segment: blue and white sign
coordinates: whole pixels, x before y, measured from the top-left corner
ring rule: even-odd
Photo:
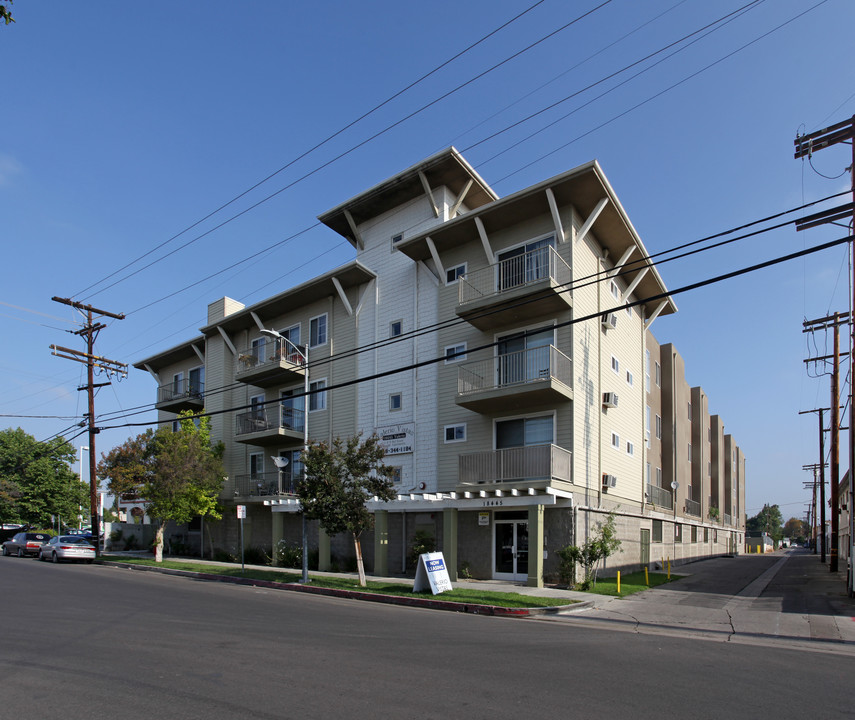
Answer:
[[[435,552],[420,555],[413,588],[413,592],[423,592],[430,589],[434,595],[453,589],[442,552]]]

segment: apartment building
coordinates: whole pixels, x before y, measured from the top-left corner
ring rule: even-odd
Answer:
[[[369,503],[376,519],[373,537],[364,542],[367,563],[376,575],[403,572],[411,539],[420,531],[434,536],[453,576],[463,567],[475,577],[514,580],[539,585],[557,574],[557,549],[586,540],[613,511],[623,544],[608,570],[735,552],[744,532],[745,459],[701,389],[687,386],[682,359],[672,345],[659,345],[650,330],[657,317],[677,311],[656,268],[645,263],[646,250],[599,165],[594,161],[501,199],[453,147],[432,156],[319,216],[320,221],[353,244],[354,261],[249,307],[225,297],[211,304],[200,336],[135,364],[155,377],[162,422],[184,408],[212,412],[212,435],[225,443],[228,476],[222,501],[248,507],[246,544],[268,548],[299,537],[299,505],[293,495],[304,442],[376,431],[383,441],[399,493],[396,501]],[[345,538],[330,538],[313,526],[310,535],[323,569],[350,552]],[[230,514],[208,530],[212,546],[235,547],[237,522]]]

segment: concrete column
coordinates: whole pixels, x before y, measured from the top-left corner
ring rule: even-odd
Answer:
[[[331,570],[331,545],[330,538],[323,528],[319,527],[318,529],[319,535],[318,543],[319,555],[319,571],[328,572]]]
[[[458,510],[455,508],[447,508],[443,510],[443,545],[442,549],[449,578],[453,582],[457,581],[458,577],[457,573],[458,563]]]
[[[282,513],[273,512],[271,515],[272,533],[271,537],[272,545],[272,560],[274,566],[279,566],[279,563],[277,559],[277,550],[279,541],[284,538],[284,514]]]
[[[388,558],[389,537],[388,528],[388,511],[384,510],[377,510],[374,514],[374,575],[384,577],[389,575]]]
[[[532,587],[543,587],[544,520],[544,506],[539,504],[528,507],[528,541],[529,545],[528,558],[528,577],[527,586]]]

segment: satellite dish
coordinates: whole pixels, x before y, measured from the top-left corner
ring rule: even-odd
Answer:
[[[672,481],[671,484],[671,488],[676,491],[679,486],[679,483],[676,481]]]
[[[273,461],[275,465],[278,469],[283,469],[289,464],[289,460],[287,458],[279,456],[271,456]]]

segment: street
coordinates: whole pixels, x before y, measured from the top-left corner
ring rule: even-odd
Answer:
[[[688,713],[692,718],[750,717],[759,714],[810,712],[826,718],[850,717],[851,692],[844,680],[855,667],[851,657],[745,644],[716,643],[654,634],[632,634],[576,623],[492,618],[205,582],[101,566],[56,565],[3,557],[0,561],[0,597],[4,618],[0,658],[3,680],[1,719],[44,716],[110,718],[320,718],[349,717],[488,718],[551,717],[669,718]]]

